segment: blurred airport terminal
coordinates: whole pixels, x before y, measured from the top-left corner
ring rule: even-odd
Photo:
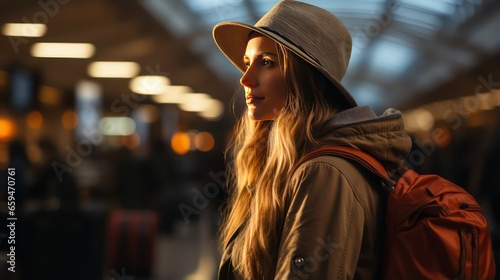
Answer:
[[[240,74],[218,50],[211,36],[212,27],[218,22],[232,20],[253,24],[278,1],[264,0],[2,0],[0,4],[0,175],[2,190],[0,197],[0,279],[117,279],[166,279],[205,280],[216,279],[219,257],[216,241],[220,210],[225,200],[226,171],[224,154],[235,121],[245,106],[239,79]],[[499,253],[500,232],[500,0],[303,0],[332,11],[346,24],[353,38],[351,62],[343,82],[360,104],[370,106],[379,114],[389,107],[403,111],[407,128],[415,143],[406,164],[423,173],[437,173],[467,189],[481,204],[489,221],[495,249]]]

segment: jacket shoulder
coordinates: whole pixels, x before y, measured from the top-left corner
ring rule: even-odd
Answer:
[[[371,184],[372,179],[374,176],[368,171],[357,163],[353,161],[337,156],[329,155],[322,155],[305,162],[298,168],[295,174],[297,176],[305,176],[311,173],[325,173],[324,176],[334,175],[336,173],[342,176],[350,183],[351,187],[358,185],[359,181],[366,181],[366,183]]]
[[[356,200],[362,205],[366,215],[371,216],[371,213],[375,213],[383,188],[380,180],[376,176],[356,162],[336,156],[330,155],[322,155],[305,162],[299,167],[294,175],[299,183],[306,178],[312,176],[318,178],[317,182],[322,182],[321,188],[328,187],[347,187],[352,191]],[[330,184],[335,184],[344,180],[348,182],[342,186],[330,186]],[[341,177],[343,180],[339,180]],[[296,189],[298,186],[294,186]],[[309,188],[310,186],[305,186]]]

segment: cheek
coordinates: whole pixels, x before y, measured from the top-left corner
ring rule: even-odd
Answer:
[[[276,79],[273,83],[273,87],[274,99],[281,101],[283,103],[285,102],[286,96],[285,83],[283,78],[281,76],[280,79]]]
[[[279,85],[284,85],[285,81],[282,72],[277,66],[272,69],[268,69],[262,70],[261,74],[259,77],[261,83],[265,83],[268,87],[273,87]]]

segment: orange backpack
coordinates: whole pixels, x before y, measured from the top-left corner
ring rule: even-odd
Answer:
[[[489,228],[481,208],[475,199],[462,188],[437,175],[420,175],[414,171],[407,168],[403,170],[402,176],[396,181],[391,179],[381,164],[371,156],[356,149],[342,146],[329,146],[317,149],[306,155],[300,162],[322,155],[331,155],[353,160],[357,162],[381,178],[387,183],[394,187],[387,200],[386,223],[386,232],[382,273],[384,280],[419,279],[447,279],[451,280],[460,279],[478,279],[482,280],[495,278],[495,266]]]

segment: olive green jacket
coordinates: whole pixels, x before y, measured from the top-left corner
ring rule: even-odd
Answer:
[[[283,227],[274,279],[376,279],[382,253],[384,206],[384,192],[380,181],[366,170],[357,164],[342,158],[331,156],[320,156],[302,164],[293,175],[297,177],[297,185],[291,186],[292,194]],[[358,148],[374,156],[390,171],[395,171],[400,165],[411,149],[411,141],[404,129],[401,113],[391,109],[378,118],[368,107],[359,107],[337,114],[323,129],[324,133],[321,139],[332,145],[344,145]],[[241,279],[233,273],[230,257],[232,244],[228,244],[223,254],[219,270],[219,279]]]

